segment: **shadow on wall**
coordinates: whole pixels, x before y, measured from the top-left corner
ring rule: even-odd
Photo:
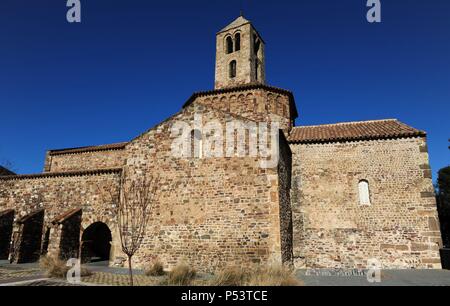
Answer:
[[[49,224],[44,233],[44,224],[45,210],[39,210],[31,213],[21,218],[14,222],[15,210],[8,210],[0,212],[0,260],[8,260],[12,263],[19,264],[37,262],[41,256],[48,254],[52,256],[57,255],[61,260],[66,260],[70,258],[79,258],[81,253],[81,259],[83,263],[104,261],[108,262],[110,258],[112,235],[110,229],[105,223],[99,222],[94,223],[84,230],[81,240],[81,249],[80,246],[80,236],[82,216],[82,209],[73,209],[58,217]]]
[[[8,260],[9,256],[10,248],[10,243],[12,235],[13,230],[14,216],[14,210],[8,210],[6,211],[0,212],[0,260]]]
[[[43,232],[44,218],[44,210],[39,210],[22,218],[17,221],[20,230],[15,235],[13,245],[17,246],[12,254],[12,262],[17,263],[26,263],[35,262],[39,260],[41,253],[41,245]]]

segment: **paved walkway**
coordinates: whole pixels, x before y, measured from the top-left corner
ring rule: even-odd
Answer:
[[[44,274],[39,268],[37,264],[31,264],[11,265],[8,263],[2,262],[0,265],[0,285],[7,283],[11,283],[31,280],[43,278]]]
[[[369,283],[365,271],[331,270],[300,270],[296,272],[297,277],[302,280],[305,286],[450,286],[450,271],[444,270],[385,270],[381,272],[381,283]],[[47,279],[42,271],[40,271],[37,264],[32,264],[12,265],[5,263],[0,263],[0,286],[11,285],[44,286],[68,286],[69,284],[63,280],[57,280]],[[91,276],[82,278],[83,282],[89,285],[101,285],[124,286],[128,285],[128,270],[125,268],[120,268],[108,267],[104,264],[98,264],[92,265],[88,265],[89,270],[95,273]],[[136,285],[146,286],[157,285],[161,282],[161,278],[153,277],[146,277],[141,269],[134,271]],[[199,281],[199,285],[203,283]]]
[[[450,286],[450,271],[446,270],[383,270],[381,274],[381,283],[370,283],[367,279],[366,271],[353,271],[331,270],[302,270],[297,272],[297,276],[304,281],[305,286]]]

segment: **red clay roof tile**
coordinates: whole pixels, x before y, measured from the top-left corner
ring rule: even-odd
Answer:
[[[36,179],[48,178],[61,177],[65,177],[88,176],[96,175],[111,174],[119,174],[122,172],[122,168],[111,168],[109,169],[99,169],[80,171],[53,172],[48,172],[36,174],[26,174],[20,175],[4,176],[0,176],[0,181],[13,181],[17,180]]]
[[[395,138],[418,137],[426,137],[425,132],[411,127],[395,119],[387,119],[385,120],[380,120],[342,123],[312,126],[302,126],[296,127],[292,130],[288,139],[290,143],[320,143],[329,142],[350,141]]]
[[[80,208],[76,208],[71,210],[70,210],[56,217],[52,222],[52,224],[62,224],[62,223],[70,218],[81,211],[83,210]]]
[[[109,144],[105,145],[91,146],[72,148],[64,149],[50,150],[49,153],[51,155],[72,154],[74,153],[93,152],[98,151],[115,150],[119,150],[124,149],[128,142],[122,142],[120,143]]]

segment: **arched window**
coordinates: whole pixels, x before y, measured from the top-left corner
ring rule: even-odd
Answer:
[[[240,33],[236,33],[235,36],[235,51],[240,51],[241,47],[241,35]]]
[[[203,146],[202,135],[201,131],[196,129],[191,131],[191,157],[196,158],[202,158],[203,156]]]
[[[228,54],[233,53],[233,40],[231,36],[228,36],[226,39],[226,53]]]
[[[359,183],[359,193],[360,205],[371,205],[370,196],[369,182],[366,180],[361,180]]]
[[[237,69],[237,62],[234,60],[230,62],[229,69],[229,76],[231,79],[236,77]]]

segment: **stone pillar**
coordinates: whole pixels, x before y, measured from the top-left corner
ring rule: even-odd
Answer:
[[[52,222],[53,226],[50,233],[49,249],[48,254],[50,256],[57,257],[63,260],[66,260],[72,258],[79,258],[81,225],[82,213],[82,209],[75,209],[59,217]]]
[[[268,200],[270,204],[270,211],[269,220],[271,228],[270,236],[271,242],[271,246],[269,252],[269,264],[276,264],[274,265],[282,264],[281,236],[280,210],[279,199],[279,181],[277,175],[268,175],[268,183],[270,187],[269,198]]]
[[[112,236],[111,246],[110,257],[110,266],[123,266],[124,262],[126,261],[127,257],[122,251],[122,247],[120,237],[119,231],[117,226],[115,226],[111,228]]]
[[[58,257],[59,259],[60,246],[61,234],[62,226],[61,224],[58,224],[54,225],[49,228],[50,232],[48,246],[48,250],[47,255],[54,258]]]

